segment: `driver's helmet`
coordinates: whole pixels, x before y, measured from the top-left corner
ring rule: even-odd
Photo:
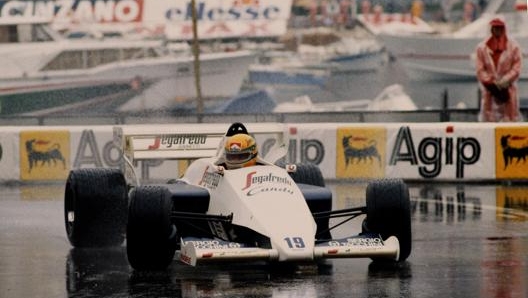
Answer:
[[[255,165],[257,157],[258,152],[256,142],[254,138],[247,134],[236,134],[227,138],[225,145],[225,162],[228,169],[233,169],[245,167]]]

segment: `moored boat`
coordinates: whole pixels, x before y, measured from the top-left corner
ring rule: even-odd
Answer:
[[[380,32],[377,36],[391,54],[404,68],[411,79],[418,80],[476,80],[475,67],[475,48],[489,33],[489,21],[494,18],[502,18],[506,22],[508,35],[515,39],[523,51],[523,57],[528,59],[528,14],[524,11],[517,11],[514,0],[505,0],[499,5],[495,2],[492,9],[485,12],[475,21],[454,32],[444,33],[414,33],[393,31],[389,32]],[[528,79],[528,63],[524,63],[520,79],[524,80]]]
[[[50,28],[48,20],[36,18],[12,19],[0,21],[0,59],[2,67],[0,74],[0,115],[15,114],[50,108],[96,98],[117,98],[121,101],[147,95],[172,101],[176,98],[196,98],[194,67],[194,57],[190,53],[175,53],[160,40],[129,40],[114,38],[106,40],[68,40]],[[231,52],[206,53],[200,54],[200,72],[202,97],[231,97],[238,93],[247,74],[248,67],[255,59],[249,51],[235,51]]]

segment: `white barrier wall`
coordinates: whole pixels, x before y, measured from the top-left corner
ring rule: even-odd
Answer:
[[[325,177],[330,179],[355,178],[364,179],[390,177],[409,179],[426,179],[451,181],[458,180],[481,180],[524,179],[528,178],[528,165],[526,161],[528,154],[528,125],[520,123],[501,124],[489,123],[467,123],[407,123],[373,124],[341,123],[325,125],[315,124],[297,124],[297,137],[291,136],[298,145],[295,161],[311,161],[319,164]]]
[[[488,123],[371,123],[324,123],[298,124],[284,124],[288,135],[289,152],[287,158],[289,162],[308,162],[318,164],[326,179],[367,179],[389,177],[448,181],[461,180],[491,180],[528,179],[528,125],[523,123],[502,124]],[[122,167],[121,151],[113,142],[112,126],[30,127],[16,127],[0,128],[0,181],[61,181],[66,179],[70,169],[86,167]],[[178,177],[187,165],[185,161],[143,161],[138,166],[138,174],[142,180],[154,180]],[[267,140],[257,139],[262,154],[266,154]],[[184,125],[174,124],[175,133]]]

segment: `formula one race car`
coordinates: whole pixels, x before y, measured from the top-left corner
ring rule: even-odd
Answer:
[[[332,258],[370,258],[375,261],[387,261],[396,262],[406,260],[411,252],[411,226],[409,192],[403,181],[396,179],[384,179],[370,182],[366,191],[366,207],[332,210],[332,192],[326,188],[321,171],[313,164],[286,164],[283,158],[287,150],[283,144],[284,126],[279,124],[263,125],[254,124],[250,130],[252,135],[272,134],[278,137],[266,157],[259,157],[257,165],[229,170],[220,165],[224,154],[224,139],[235,134],[248,134],[246,127],[240,123],[234,123],[226,130],[219,131],[219,125],[194,125],[186,130],[172,126],[151,128],[122,126],[114,128],[114,139],[123,149],[123,157],[127,164],[124,170],[101,168],[75,169],[70,172],[65,189],[64,215],[68,239],[73,247],[96,247],[121,245],[126,237],[127,254],[130,265],[137,270],[161,270],[168,267],[176,255],[181,262],[191,265],[214,261],[242,261],[263,260],[271,262],[301,262]],[[182,177],[159,184],[141,185],[135,175],[133,164],[138,160],[165,159],[193,159]],[[331,230],[342,223],[366,213],[360,234],[338,239],[332,239]]]

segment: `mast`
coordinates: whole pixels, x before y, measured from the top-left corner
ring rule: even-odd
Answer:
[[[195,0],[191,0],[192,20],[193,39],[192,46],[192,50],[194,58],[194,64],[195,84],[197,100],[197,114],[203,114],[204,105],[201,92],[200,71],[200,52],[198,35],[197,26],[197,17],[196,4]]]

